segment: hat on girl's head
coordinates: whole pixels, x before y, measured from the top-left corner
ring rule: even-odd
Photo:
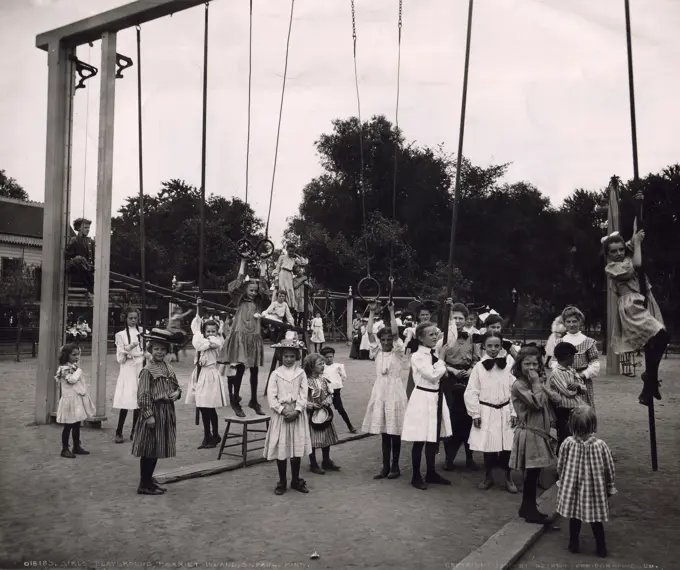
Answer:
[[[315,409],[311,417],[310,422],[312,429],[317,430],[323,430],[331,424],[333,420],[333,413],[332,409],[327,407]]]
[[[432,313],[437,312],[440,306],[438,302],[433,300],[423,300],[421,301],[418,300],[410,302],[408,306],[409,310],[413,312],[417,316],[422,310],[426,310]]]
[[[298,350],[305,348],[305,345],[299,340],[297,332],[293,331],[287,331],[285,338],[278,343],[271,346],[275,349],[279,348],[283,349],[284,348]]]
[[[324,347],[318,352],[323,356],[324,356],[328,354],[335,354],[335,350],[331,347]]]
[[[177,332],[158,328],[152,328],[150,332],[141,332],[140,335],[147,343],[147,347],[154,342],[164,345],[168,351],[171,351],[173,344],[182,344],[185,339],[185,334],[181,332]]]

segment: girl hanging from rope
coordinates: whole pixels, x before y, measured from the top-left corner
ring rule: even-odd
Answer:
[[[644,349],[646,369],[642,376],[644,386],[639,398],[640,404],[649,406],[653,398],[660,399],[658,369],[670,339],[664,324],[660,309],[652,293],[651,286],[648,279],[646,301],[641,292],[640,281],[636,270],[642,266],[642,256],[641,245],[645,235],[644,230],[637,231],[637,219],[634,223],[634,235],[628,245],[617,231],[601,239],[607,262],[605,270],[611,279],[611,287],[617,297],[617,312],[611,338],[611,347],[617,355]]]
[[[124,424],[128,414],[128,410],[133,410],[133,416],[130,440],[132,440],[138,419],[137,391],[139,375],[144,365],[145,356],[140,328],[138,327],[139,311],[133,308],[127,308],[122,315],[125,325],[125,329],[116,333],[115,337],[116,351],[116,359],[120,366],[119,374],[117,379],[112,408],[119,409],[119,418],[115,436],[115,443],[120,444],[124,443],[123,432]]]
[[[248,406],[259,415],[266,415],[257,400],[258,372],[264,361],[264,355],[260,321],[256,316],[261,310],[260,305],[268,300],[268,291],[264,283],[258,279],[251,279],[245,275],[246,260],[242,258],[236,280],[228,284],[228,290],[233,302],[237,307],[231,331],[225,345],[225,361],[236,364],[236,374],[229,378],[229,397],[231,406],[238,417],[246,417],[240,404],[241,400],[240,393],[241,383],[247,367],[250,372],[251,398]]]
[[[216,408],[226,407],[227,397],[217,365],[219,355],[224,343],[224,338],[219,333],[219,326],[217,322],[211,319],[203,321],[200,316],[200,307],[202,300],[198,298],[197,305],[197,313],[191,324],[193,339],[192,343],[196,351],[195,365],[186,399],[186,404],[195,404],[201,415],[204,431],[204,437],[197,449],[214,448],[222,441],[218,429],[218,417]]]

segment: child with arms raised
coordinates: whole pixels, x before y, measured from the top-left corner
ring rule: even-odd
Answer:
[[[272,347],[279,352],[282,365],[272,372],[267,389],[267,399],[272,412],[272,418],[266,437],[264,447],[264,457],[268,460],[276,459],[279,476],[279,481],[275,489],[275,495],[281,495],[287,490],[287,461],[290,460],[292,476],[291,488],[303,493],[309,493],[305,480],[300,478],[301,457],[312,454],[310,430],[307,419],[308,380],[304,370],[297,365],[301,357],[302,344],[294,339],[285,339]]]
[[[612,455],[606,443],[594,435],[597,428],[597,422],[594,410],[588,406],[582,405],[573,409],[569,421],[572,435],[566,439],[561,449],[558,464],[559,479],[558,483],[557,512],[564,517],[569,519],[569,551],[577,554],[580,550],[579,538],[582,522],[590,523],[596,542],[597,554],[601,557],[607,557],[607,550],[603,522],[608,522],[609,512],[609,498],[617,492],[615,485],[615,469]]]
[[[466,408],[473,423],[469,439],[470,448],[484,453],[485,477],[477,488],[487,490],[493,485],[492,470],[497,462],[505,471],[505,486],[509,493],[517,493],[517,489],[511,477],[509,461],[514,439],[514,430],[517,420],[516,413],[511,403],[511,390],[514,379],[511,372],[514,364],[513,358],[506,354],[501,357],[502,343],[501,335],[492,331],[486,331],[482,341],[485,354],[472,370],[464,395]]]
[[[375,361],[376,377],[363,421],[362,429],[365,433],[380,434],[382,439],[382,469],[373,479],[394,479],[400,476],[399,462],[404,416],[408,400],[401,376],[402,364],[405,358],[404,345],[398,335],[398,326],[394,313],[394,304],[388,305],[390,316],[390,328],[383,328],[377,336],[370,332],[369,339],[371,346],[372,357]],[[376,310],[376,303],[370,305],[369,330],[372,330]]]

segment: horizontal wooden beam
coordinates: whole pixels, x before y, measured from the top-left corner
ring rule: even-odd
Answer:
[[[72,47],[99,40],[104,32],[115,32],[173,14],[205,3],[207,0],[139,0],[49,31],[36,36],[36,47],[46,51],[51,43],[65,42]]]

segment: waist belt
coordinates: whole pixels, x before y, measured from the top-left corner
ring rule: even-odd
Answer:
[[[432,389],[419,386],[416,386],[417,389],[428,392],[434,393],[438,393],[439,391],[439,389]]]
[[[510,404],[510,400],[507,401],[501,404],[494,404],[486,402],[480,400],[479,402],[481,406],[482,405],[496,409],[501,409]]]
[[[456,370],[469,370],[471,367],[472,366],[459,364],[460,365],[450,365],[451,367],[452,368]]]

